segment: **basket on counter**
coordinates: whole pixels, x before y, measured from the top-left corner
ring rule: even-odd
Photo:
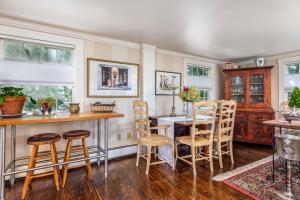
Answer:
[[[107,103],[95,102],[97,103],[90,104],[92,112],[97,113],[109,113],[113,112],[114,109],[116,105],[115,102],[109,104]]]

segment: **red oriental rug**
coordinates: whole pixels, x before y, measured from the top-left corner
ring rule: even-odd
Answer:
[[[222,182],[227,185],[252,198],[258,200],[279,200],[284,199],[279,195],[286,191],[286,181],[285,162],[276,158],[275,163],[275,168],[278,170],[275,170],[275,180],[274,184],[271,178],[272,170],[272,156],[266,158],[247,165],[233,170],[219,175],[214,177],[213,180]],[[294,169],[293,180],[293,186],[294,192],[298,197],[300,190],[299,177],[300,175],[299,170]]]

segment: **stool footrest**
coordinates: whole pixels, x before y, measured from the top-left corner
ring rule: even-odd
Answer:
[[[68,171],[70,169],[74,169],[84,167],[88,164],[80,164],[75,166],[71,166],[69,167],[68,165]]]
[[[33,175],[29,178],[32,179],[39,178],[52,175],[55,173],[52,172],[45,172],[47,173],[35,174],[37,175]]]

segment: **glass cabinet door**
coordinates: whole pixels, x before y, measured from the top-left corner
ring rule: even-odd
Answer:
[[[264,75],[262,74],[252,74],[250,75],[249,76],[249,99],[250,103],[264,103]]]
[[[245,101],[245,81],[244,76],[232,76],[230,80],[230,91],[231,99],[237,101],[239,103],[244,103]]]

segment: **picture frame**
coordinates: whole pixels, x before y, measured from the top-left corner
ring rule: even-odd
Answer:
[[[139,64],[99,59],[91,58],[87,58],[87,97],[92,98],[135,98],[139,97]]]
[[[182,74],[177,72],[173,72],[156,70],[155,73],[155,95],[173,95],[173,91],[172,86],[178,87],[177,88],[175,91],[175,95],[178,95],[181,90],[182,85]]]

